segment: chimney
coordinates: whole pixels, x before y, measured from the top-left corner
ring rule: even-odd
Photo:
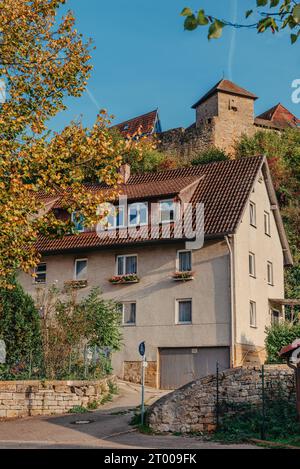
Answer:
[[[128,181],[130,177],[131,173],[131,168],[129,164],[125,163],[120,166],[119,171],[120,174],[123,178],[123,182],[126,184]]]

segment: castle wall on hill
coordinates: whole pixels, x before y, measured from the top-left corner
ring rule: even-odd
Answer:
[[[214,145],[214,119],[211,119],[198,128],[194,125],[186,129],[182,128],[173,129],[160,133],[158,137],[159,138],[158,149],[181,160],[179,161],[183,163],[188,163],[191,161],[201,153]]]

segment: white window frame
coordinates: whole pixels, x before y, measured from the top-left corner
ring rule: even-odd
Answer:
[[[252,278],[256,278],[256,258],[255,253],[251,252],[249,252],[249,274]],[[250,264],[251,266],[250,257],[252,260],[253,272],[251,272]]]
[[[180,299],[176,299],[176,321],[175,321],[177,325],[192,325],[193,321],[193,303],[192,298],[178,298]],[[182,302],[190,302],[191,304],[191,321],[185,322],[179,321],[179,304]]]
[[[191,254],[191,272],[193,268],[193,254],[192,250],[179,250],[177,251],[176,262],[176,271],[180,271],[180,254],[182,253],[186,253],[190,252]]]
[[[178,212],[179,202],[173,199],[162,199],[158,201],[159,215],[159,224],[172,223],[178,220]],[[162,212],[161,208],[161,204],[166,203],[170,202],[171,201],[174,207],[174,218],[172,221],[171,219],[167,220],[162,220],[161,216]]]
[[[273,286],[274,286],[274,265],[272,261],[267,261],[267,281],[268,285]],[[269,272],[271,273],[271,280],[269,277]],[[271,268],[269,271],[269,266]]]
[[[136,301],[125,301],[121,303],[122,307],[122,326],[125,327],[132,327],[136,326],[137,322],[137,305]],[[125,315],[125,305],[133,305],[131,304],[135,304],[135,322],[133,323],[125,323],[124,319]]]
[[[264,229],[265,233],[267,236],[271,236],[271,217],[269,212],[265,211],[264,212]]]
[[[282,317],[282,313],[278,310],[273,308],[271,310],[271,325],[272,325],[276,324],[273,320],[274,316],[274,313],[277,313],[278,315],[278,322],[277,324],[281,324],[280,323]]]
[[[45,273],[45,281],[37,281],[37,277],[34,277],[33,282],[34,284],[39,285],[45,285],[47,282],[47,263],[45,262],[40,262],[36,267],[34,270],[34,273],[37,274],[37,268],[41,265],[45,265],[45,270],[38,273]]]
[[[74,220],[75,216],[78,216],[79,215],[80,217],[80,213],[78,214],[79,213],[75,211],[73,212],[72,212],[71,216],[71,220],[74,225],[76,225],[76,221]],[[83,225],[81,229],[79,229],[75,230],[79,233],[83,233],[85,231],[85,227]]]
[[[252,201],[250,201],[249,208],[249,213],[250,225],[256,228],[257,226],[257,221],[256,204]],[[253,208],[253,217],[252,215],[251,208]],[[254,216],[254,221],[253,219]]]
[[[128,216],[127,214],[128,225],[129,227],[146,226],[148,225],[149,215],[149,207],[148,202],[134,202],[136,203],[129,204],[128,207]],[[138,207],[142,205],[145,206],[147,211],[147,219],[145,223],[140,223],[140,210],[137,210],[137,219],[138,217],[137,223],[131,223],[130,220],[130,212],[132,207]]]
[[[250,327],[256,329],[257,329],[257,305],[255,301],[251,300],[250,299],[249,306],[249,319]],[[254,315],[254,319],[255,321],[253,324],[252,319],[252,313],[253,311]],[[255,310],[251,311],[251,308],[254,307],[254,309]]]
[[[118,274],[118,260],[119,258],[123,258],[123,271],[127,270],[126,269],[126,258],[131,257],[136,257],[136,263],[137,267],[136,271],[137,270],[136,274],[129,274],[125,273],[121,275],[139,275],[138,274],[138,255],[136,254],[127,254],[125,255],[117,255],[116,257],[115,274],[117,276],[118,276],[122,274]]]
[[[76,269],[77,263],[79,262],[86,261],[86,265],[88,270],[88,258],[76,258],[74,262],[74,273],[73,278],[75,281],[86,280],[87,280],[88,274],[87,274],[86,278],[80,279],[77,278]]]
[[[102,225],[103,231],[115,230],[119,228],[125,228],[126,226],[125,222],[126,220],[126,211],[124,206],[122,205],[120,206],[113,206],[114,208],[114,213],[111,215],[113,219],[113,223],[108,226],[103,224]],[[121,225],[117,225],[117,220],[118,212],[123,212],[123,224]],[[108,216],[107,217],[107,221],[108,223],[108,219],[110,215]]]

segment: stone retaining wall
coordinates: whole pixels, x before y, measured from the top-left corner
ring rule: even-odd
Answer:
[[[216,375],[212,375],[191,383],[165,396],[150,407],[147,418],[150,426],[153,430],[161,432],[207,432],[214,431],[216,427],[216,394],[217,384]],[[219,385],[219,396],[220,402],[235,403],[245,403],[262,404],[262,380],[260,367],[248,367],[228,370],[220,374]],[[267,394],[275,397],[279,396],[289,399],[295,399],[295,376],[293,371],[285,365],[266,365],[265,370],[265,382]]]
[[[104,379],[95,381],[0,381],[0,418],[11,418],[40,415],[62,414],[67,412],[75,406],[79,406],[86,407],[95,401],[99,402],[110,393],[109,383],[116,384],[116,377],[109,377]]]

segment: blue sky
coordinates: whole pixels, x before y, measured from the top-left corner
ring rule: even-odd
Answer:
[[[183,7],[188,6],[196,10],[201,6],[208,13],[232,20],[243,20],[244,11],[255,5],[255,0],[111,0],[68,0],[67,8],[74,11],[77,21],[77,28],[86,38],[91,37],[96,47],[92,54],[93,72],[88,84],[88,91],[79,99],[67,99],[68,110],[51,121],[50,126],[53,130],[59,130],[71,120],[81,117],[84,123],[90,126],[94,121],[99,108],[105,108],[116,117],[116,123],[131,117],[159,108],[163,129],[190,125],[194,120],[194,112],[190,106],[223,76],[257,94],[261,98],[256,103],[257,114],[280,102],[300,117],[300,105],[292,104],[292,81],[300,77],[299,45],[290,46],[288,31],[276,36],[270,34],[258,35],[255,31],[226,29],[221,40],[207,41],[205,28],[190,33],[183,30],[183,20],[180,14]]]

